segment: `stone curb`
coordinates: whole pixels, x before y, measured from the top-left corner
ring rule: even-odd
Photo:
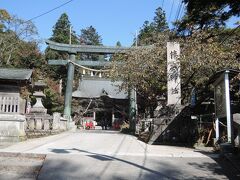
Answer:
[[[19,157],[26,158],[41,159],[45,159],[46,157],[46,155],[44,154],[26,153],[22,153],[8,152],[0,152],[0,157]]]

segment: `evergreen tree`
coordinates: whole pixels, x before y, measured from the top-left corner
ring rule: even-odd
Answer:
[[[116,45],[117,47],[121,47],[122,46],[120,41],[117,41]]]
[[[71,24],[69,20],[68,15],[65,13],[63,13],[57,21],[55,25],[53,27],[53,32],[52,37],[48,38],[51,40],[55,42],[69,44],[70,36],[70,28]],[[67,77],[66,76],[66,67],[62,66],[56,67],[58,66],[51,66],[49,70],[49,75],[55,79],[59,79]],[[48,48],[45,50],[45,54],[46,60],[53,59],[67,59],[69,58],[67,53],[65,52],[58,52]],[[78,44],[77,36],[73,30],[71,33],[71,44]]]
[[[155,12],[155,16],[153,20],[152,25],[154,29],[154,31],[159,32],[163,32],[169,30],[168,24],[167,24],[165,12],[163,11],[161,7],[157,8]]]
[[[154,19],[153,17],[153,22],[145,21],[143,25],[140,30],[138,37],[138,41],[139,45],[149,45],[155,43],[156,43],[157,36],[159,36],[159,33],[165,33],[169,30],[168,25],[166,20],[166,16],[164,11],[160,7],[156,9]]]
[[[84,29],[81,30],[80,41],[81,44],[90,45],[102,45],[102,39],[100,35],[99,36],[96,30],[93,26],[89,26],[91,27],[86,27],[88,28]]]
[[[178,33],[186,35],[187,33],[190,34],[195,31],[200,30],[213,29],[213,28],[217,29],[221,27],[225,27],[225,24],[227,20],[233,16],[240,16],[240,1],[238,0],[220,0],[222,1],[212,0],[205,1],[201,0],[199,1],[193,0],[184,0],[183,2],[185,3],[186,7],[186,12],[184,16],[180,21],[176,22],[175,23],[176,28],[178,32]]]
[[[102,45],[102,39],[100,35],[99,36],[96,30],[93,26],[89,26],[91,27],[87,27],[86,29],[82,29],[81,31],[80,40],[80,44],[87,45]],[[99,55],[86,53],[87,54],[81,54],[81,59],[85,60],[85,59],[89,60],[93,60],[95,61],[99,59],[99,57]],[[100,58],[101,59],[103,59],[103,57]]]
[[[53,27],[53,34],[51,38],[49,39],[56,42],[68,44],[70,39],[70,30],[71,24],[69,20],[68,15],[65,13],[63,13],[60,17],[56,23]],[[76,36],[75,31],[72,31],[71,34],[71,44],[78,44],[77,35]]]
[[[153,38],[152,37],[154,32],[154,28],[152,24],[149,23],[149,21],[145,21],[139,32],[138,39],[138,44],[141,45],[145,45],[152,44],[152,42],[151,42]],[[136,43],[136,40],[135,41]],[[135,46],[135,43],[134,44]]]

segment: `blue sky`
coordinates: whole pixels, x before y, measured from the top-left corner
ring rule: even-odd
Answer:
[[[52,28],[63,12],[67,13],[74,29],[78,35],[81,29],[88,27],[91,25],[96,28],[97,32],[102,38],[104,45],[115,46],[116,42],[120,41],[123,46],[131,46],[135,33],[143,24],[145,20],[152,21],[156,8],[161,7],[166,11],[167,19],[169,23],[175,20],[180,0],[74,0],[64,6],[34,20],[33,21],[38,30],[40,39],[48,39],[52,34]],[[5,9],[12,15],[17,15],[20,19],[28,20],[52,9],[70,0],[10,0],[0,0],[0,8]],[[171,17],[170,16],[172,4],[173,6]],[[42,45],[42,49],[46,46]]]

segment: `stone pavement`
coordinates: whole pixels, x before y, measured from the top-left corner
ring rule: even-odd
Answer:
[[[28,153],[47,154],[54,154],[58,153],[67,154],[80,154],[85,155],[89,153],[89,152],[98,154],[111,155],[122,155],[139,156],[143,156],[147,153],[148,156],[165,157],[207,157],[194,149],[182,147],[160,146],[156,146],[145,144],[144,142],[138,141],[136,137],[130,135],[122,134],[118,132],[114,131],[106,131],[98,130],[96,131],[80,131],[76,133],[72,132],[67,132],[57,135],[34,139],[31,139],[27,141],[21,142],[0,150],[0,152]]]
[[[0,153],[42,154],[47,156],[43,161],[43,165],[39,173],[38,179],[86,179],[228,179],[223,170],[214,159],[219,157],[213,153],[204,154],[202,151],[189,148],[169,146],[157,146],[149,145],[137,140],[136,137],[111,131],[94,130],[96,131],[88,131],[68,132],[43,138],[33,139],[0,149]]]

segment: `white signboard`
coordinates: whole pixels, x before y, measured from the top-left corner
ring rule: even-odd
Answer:
[[[168,86],[168,105],[175,104],[181,104],[181,91],[180,72],[180,63],[179,59],[180,51],[180,47],[179,43],[173,42],[167,42],[167,66]]]

